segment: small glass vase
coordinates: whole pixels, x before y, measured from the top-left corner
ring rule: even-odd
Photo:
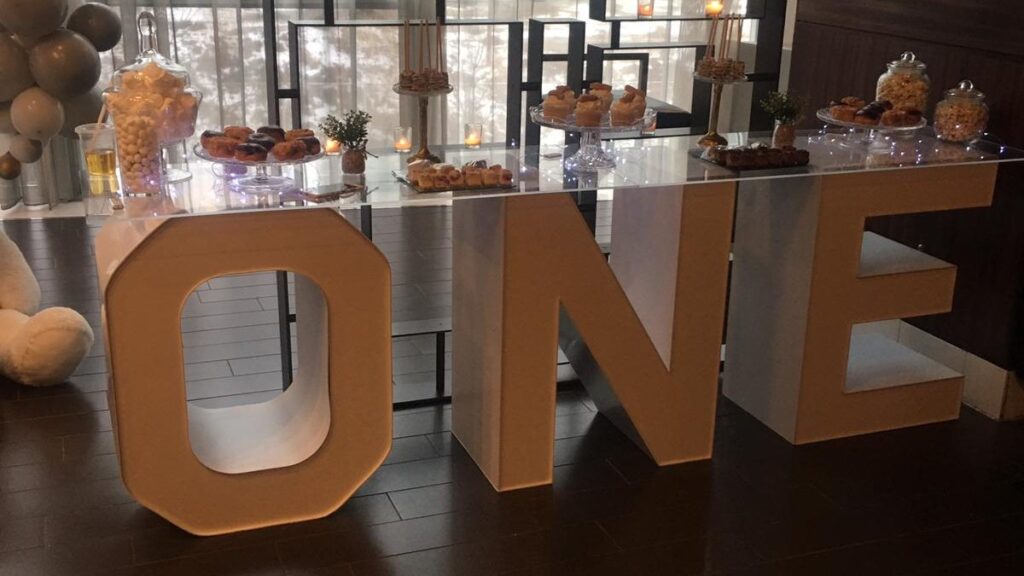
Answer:
[[[365,150],[350,148],[346,148],[342,155],[342,169],[344,174],[361,174],[365,173],[366,165],[366,154]]]
[[[777,148],[781,148],[794,145],[796,128],[795,123],[787,123],[776,121],[772,139],[772,147]]]

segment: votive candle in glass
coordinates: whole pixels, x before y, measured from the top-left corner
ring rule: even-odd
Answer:
[[[642,135],[653,135],[656,133],[657,125],[657,113],[648,112],[643,118],[643,124],[641,132]]]
[[[403,127],[394,128],[394,148],[396,152],[409,152],[412,148],[412,128],[404,126]]]
[[[338,155],[341,151],[341,142],[333,139],[327,138],[324,144],[324,150],[325,154],[330,155]]]
[[[638,0],[638,4],[637,9],[638,18],[652,18],[654,14],[654,0]]]
[[[479,123],[466,123],[464,129],[464,143],[467,148],[475,149],[481,146],[483,134],[483,125]]]

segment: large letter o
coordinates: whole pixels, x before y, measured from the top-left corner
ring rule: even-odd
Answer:
[[[97,258],[104,295],[104,318],[111,377],[111,410],[124,483],[139,502],[192,534],[211,535],[323,517],[338,509],[380,465],[391,447],[391,420],[390,270],[386,258],[334,209],[309,209],[150,220],[110,220],[97,239]],[[215,275],[286,269],[313,281],[296,281],[300,363],[294,384],[285,392],[267,403],[218,409],[189,408],[186,398],[179,314],[193,288]]]

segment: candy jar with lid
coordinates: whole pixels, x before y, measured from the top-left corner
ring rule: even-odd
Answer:
[[[899,59],[888,63],[888,70],[879,77],[876,90],[876,100],[892,102],[894,109],[913,109],[925,114],[930,90],[930,79],[926,73],[926,64],[918,59],[913,52],[904,52]]]
[[[115,71],[105,95],[105,102],[116,130],[118,155],[125,192],[129,194],[160,194],[164,184],[177,178],[169,177],[163,157],[163,150],[184,140],[193,135],[202,94],[190,85],[190,77],[186,69],[163,56],[156,49],[155,19],[152,13],[143,11],[138,20],[140,53],[134,62]]]
[[[985,95],[976,89],[971,81],[965,79],[954,88],[946,91],[944,99],[936,105],[934,121],[934,127],[937,137],[945,141],[959,143],[967,143],[979,139],[985,131],[989,117],[989,109],[985,102]]]

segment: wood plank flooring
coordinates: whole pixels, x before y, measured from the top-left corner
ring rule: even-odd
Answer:
[[[368,575],[499,574],[516,575],[798,574],[819,575],[1024,575],[1024,423],[994,423],[966,408],[960,421],[794,448],[726,400],[721,399],[713,461],[658,468],[602,417],[580,388],[563,387],[558,396],[554,485],[503,494],[495,493],[450,433],[450,407],[405,410],[394,414],[394,446],[387,462],[340,511],[323,520],[204,539],[186,534],[135,503],[120,481],[106,400],[107,381],[101,343],[67,385],[33,390],[0,380],[0,575]],[[209,406],[266,400],[278,392],[275,301],[265,275],[215,279],[197,291],[182,324],[189,362],[189,398]],[[430,208],[380,212],[375,221],[375,240],[395,267],[395,320],[427,319],[450,312],[450,210]],[[83,219],[0,222],[0,226],[25,252],[43,287],[45,304],[75,307],[99,330],[99,305],[89,227]],[[433,340],[405,338],[395,342],[395,393],[410,398],[433,393]],[[607,234],[607,211],[599,215],[599,234]]]

